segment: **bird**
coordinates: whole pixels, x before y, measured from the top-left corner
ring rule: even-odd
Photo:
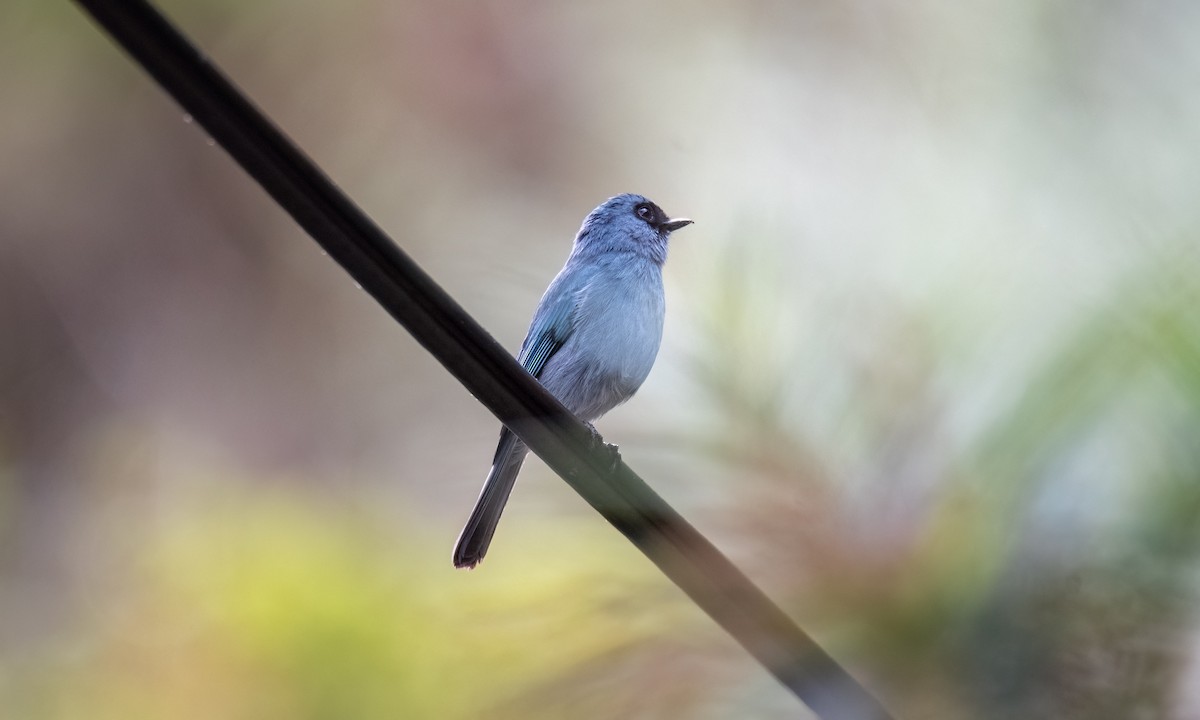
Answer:
[[[589,425],[605,413],[629,399],[647,378],[660,347],[665,313],[662,273],[671,233],[694,222],[686,218],[670,219],[658,205],[641,195],[626,193],[609,198],[586,216],[574,240],[569,257],[540,300],[516,360],[572,413]],[[529,448],[507,427],[502,427],[493,462],[479,497],[455,545],[452,562],[456,568],[473,568],[483,559]]]

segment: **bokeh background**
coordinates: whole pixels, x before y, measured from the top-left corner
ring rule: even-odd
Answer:
[[[638,397],[599,423],[631,463],[903,718],[1200,718],[1200,256],[1200,5],[1182,0],[915,2],[568,2],[169,1],[165,10],[372,216],[502,342],[515,350],[582,217],[609,194],[638,191],[698,223],[676,235],[666,273],[669,315],[660,361]],[[20,719],[796,717],[796,702],[536,459],[528,463],[486,563],[471,573],[452,570],[449,551],[490,463],[497,424],[69,3],[7,0],[0,13],[0,717]]]

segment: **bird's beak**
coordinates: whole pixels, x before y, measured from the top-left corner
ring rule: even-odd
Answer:
[[[693,223],[692,219],[682,218],[670,220],[659,225],[661,230],[667,232],[672,232]]]

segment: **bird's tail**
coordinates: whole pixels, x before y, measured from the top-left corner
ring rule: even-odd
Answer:
[[[503,428],[493,464],[476,504],[458,539],[453,555],[453,563],[456,568],[472,568],[483,559],[528,450],[526,446],[509,429]]]

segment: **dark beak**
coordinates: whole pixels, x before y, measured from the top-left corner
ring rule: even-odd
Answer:
[[[693,223],[692,219],[682,218],[670,220],[663,223],[659,226],[661,231],[666,232],[672,232]]]

